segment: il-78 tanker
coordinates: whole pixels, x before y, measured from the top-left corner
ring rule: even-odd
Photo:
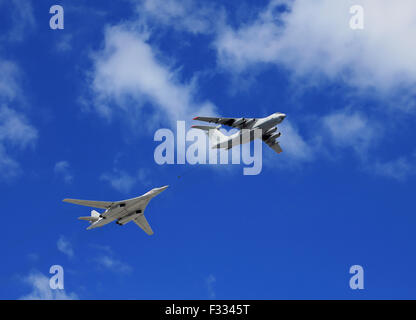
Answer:
[[[105,209],[104,213],[100,213],[94,210],[91,211],[91,216],[84,217],[80,217],[77,219],[89,221],[90,225],[87,230],[103,226],[115,220],[118,225],[123,225],[131,221],[133,221],[149,235],[154,234],[144,214],[144,211],[151,199],[165,190],[169,186],[165,186],[160,188],[155,188],[141,196],[126,200],[112,202],[110,201],[96,201],[72,199],[65,199],[62,201],[84,206],[96,208]]]
[[[204,130],[208,134],[212,134],[216,141],[212,147],[213,148],[222,148],[229,149],[236,145],[249,142],[255,139],[255,135],[250,133],[255,131],[255,129],[259,129],[261,134],[261,139],[277,153],[281,153],[282,151],[278,141],[275,140],[281,135],[276,126],[281,123],[285,119],[286,114],[278,112],[263,118],[230,118],[208,117],[196,117],[192,120],[202,121],[219,124],[220,125],[215,127],[209,126],[197,125],[193,125],[192,128]],[[218,130],[222,125],[224,125],[239,129],[241,130],[234,134],[227,136]],[[246,129],[248,134],[243,134]]]

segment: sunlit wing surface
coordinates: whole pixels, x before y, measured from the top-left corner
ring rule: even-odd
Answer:
[[[219,124],[228,126],[236,128],[244,128],[249,124],[251,124],[257,119],[253,118],[228,118],[208,117],[195,117],[193,120],[203,121],[206,122]]]
[[[65,199],[62,201],[66,202],[84,206],[96,208],[107,209],[115,202],[99,201],[84,200],[74,199]]]
[[[133,220],[139,227],[149,235],[153,235],[153,231],[150,226],[147,220],[143,214]]]

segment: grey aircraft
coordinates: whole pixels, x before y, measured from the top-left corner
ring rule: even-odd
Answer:
[[[275,140],[282,135],[278,130],[277,125],[281,123],[285,118],[286,114],[277,112],[264,118],[230,118],[208,117],[196,117],[192,120],[195,120],[218,124],[220,125],[215,127],[209,126],[197,125],[193,125],[192,128],[204,130],[207,134],[211,134],[216,141],[212,148],[222,148],[229,149],[236,145],[249,142],[255,139],[255,135],[250,133],[256,129],[261,129],[261,139],[277,153],[281,153],[282,151],[278,141]],[[241,130],[234,134],[227,136],[218,130],[222,125],[224,125],[239,129]],[[242,130],[245,129],[249,130],[248,134],[244,135]]]
[[[144,231],[149,235],[153,235],[153,231],[151,228],[144,215],[144,211],[151,199],[165,190],[169,186],[165,186],[160,188],[155,188],[141,196],[126,200],[111,202],[113,201],[96,201],[72,199],[65,199],[62,201],[84,206],[96,208],[105,209],[104,213],[100,213],[94,210],[91,211],[91,216],[84,217],[80,217],[77,219],[89,221],[90,225],[87,230],[103,226],[115,220],[118,225],[123,225],[131,221],[133,221]]]

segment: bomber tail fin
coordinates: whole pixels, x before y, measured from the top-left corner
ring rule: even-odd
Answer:
[[[91,213],[91,217],[95,217],[96,218],[100,217],[100,213],[95,210],[92,210]]]
[[[80,217],[77,219],[81,220],[85,220],[90,222],[91,223],[98,221],[100,216],[100,213],[94,210],[91,211],[91,216],[87,217]]]

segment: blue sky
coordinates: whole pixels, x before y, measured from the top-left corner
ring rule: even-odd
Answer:
[[[416,277],[414,200],[416,151],[414,147],[416,62],[414,56],[415,2],[365,1],[226,1],[59,1],[64,9],[64,30],[49,29],[51,1],[0,1],[0,187],[3,217],[0,238],[4,260],[0,267],[0,299],[41,298],[106,299],[414,299]],[[277,111],[288,114],[280,129],[283,154],[277,155],[264,144],[262,174],[244,177],[241,165],[157,165],[154,160],[154,133],[161,128],[175,129],[176,120],[185,120],[190,127],[193,116],[210,114],[228,117],[263,117]],[[75,218],[89,214],[88,208],[61,203],[65,197],[111,201],[130,198],[164,185],[171,186],[148,205],[146,215],[156,235],[149,237],[132,223],[122,227],[112,224],[86,232],[86,223]],[[58,292],[49,289],[49,268],[57,263],[65,270],[65,289]],[[365,290],[349,289],[349,267],[358,264],[364,268]],[[351,4],[364,7],[364,30],[352,30],[349,26]]]

